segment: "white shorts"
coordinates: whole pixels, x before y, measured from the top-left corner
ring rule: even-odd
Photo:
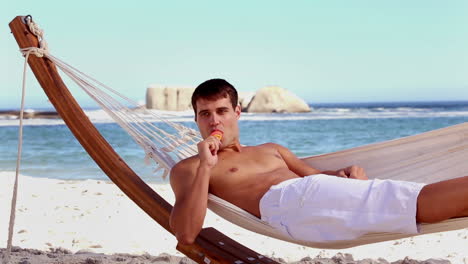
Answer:
[[[265,194],[260,201],[260,207],[261,219],[290,237],[296,240],[319,242],[325,242],[341,240],[353,240],[367,233],[375,232],[418,233],[416,220],[417,198],[421,190],[425,184],[390,180],[357,180],[320,174],[299,178],[294,178],[273,186]]]

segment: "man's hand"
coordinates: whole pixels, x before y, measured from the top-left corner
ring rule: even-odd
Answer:
[[[220,147],[221,143],[221,142],[217,137],[213,136],[209,136],[204,140],[197,144],[200,161],[200,165],[205,165],[209,167],[210,168],[214,167],[217,163],[218,161],[218,157],[217,153]]]
[[[346,178],[357,179],[364,180],[368,180],[368,178],[363,168],[354,165],[339,170],[337,171],[336,176]]]

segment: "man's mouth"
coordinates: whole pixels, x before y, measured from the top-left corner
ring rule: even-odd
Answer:
[[[217,129],[213,130],[210,134],[210,136],[213,136],[219,139],[220,140],[221,140],[223,136],[223,132],[220,130]]]

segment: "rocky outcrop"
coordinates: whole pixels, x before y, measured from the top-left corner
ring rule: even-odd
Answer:
[[[173,87],[166,87],[153,85],[147,88],[146,97],[146,107],[149,109],[153,109],[173,111],[184,111],[192,109],[191,104],[191,96],[195,88]]]
[[[255,95],[247,108],[247,112],[257,113],[288,112],[310,112],[311,110],[306,102],[287,90],[283,88],[275,86],[268,86],[270,87],[265,87],[257,91]]]
[[[26,109],[23,113],[23,118],[26,119],[38,118],[43,119],[55,119],[60,118],[60,115],[55,111],[40,111],[30,110]],[[0,119],[16,119],[20,117],[20,111],[14,110],[3,110],[1,111],[0,112]]]
[[[238,92],[238,97],[239,103],[243,112],[246,112],[249,105],[255,95],[255,92]]]
[[[262,88],[256,92],[239,92],[239,103],[243,112],[259,112],[263,113],[268,112],[310,112],[310,107],[301,99],[287,90],[276,86]],[[174,87],[152,85],[147,88],[146,97],[146,108],[149,109],[165,110],[170,111],[184,111],[192,109],[191,102],[191,98],[194,88]]]

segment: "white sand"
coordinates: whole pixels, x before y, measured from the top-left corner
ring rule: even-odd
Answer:
[[[76,252],[80,250],[91,250],[98,253],[122,253],[139,254],[148,253],[156,256],[162,253],[183,256],[175,249],[176,239],[162,228],[133,203],[113,184],[109,182],[92,180],[80,181],[69,181],[37,178],[20,176],[19,190],[14,237],[14,245],[23,248],[31,248],[43,250],[60,247]],[[383,258],[389,261],[401,260],[408,256],[419,261],[434,258],[446,259],[454,263],[468,264],[468,229],[427,235],[357,247],[344,250],[324,250],[304,247],[255,234],[227,222],[209,211],[204,226],[213,226],[235,240],[262,254],[282,258],[288,261],[296,261],[307,256],[331,257],[339,252],[352,254],[356,260],[368,258]],[[0,172],[0,247],[6,247],[11,198],[14,176],[13,172]],[[172,191],[168,185],[150,185],[172,204],[173,198]]]

